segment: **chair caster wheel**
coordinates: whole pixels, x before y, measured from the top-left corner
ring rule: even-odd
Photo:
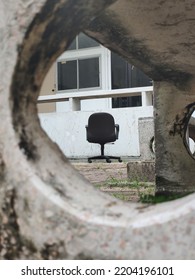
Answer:
[[[110,159],[106,159],[107,164],[108,163],[111,163],[111,160]]]
[[[88,163],[92,163],[92,160],[90,159],[88,159]]]
[[[122,159],[118,159],[119,162],[122,162]]]

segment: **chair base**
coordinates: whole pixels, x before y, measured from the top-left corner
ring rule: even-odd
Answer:
[[[101,155],[99,156],[89,157],[88,160],[89,163],[92,163],[92,160],[94,160],[98,159],[96,160],[101,159],[106,159],[107,164],[108,163],[111,163],[111,159],[116,159],[120,162],[122,162],[121,158],[119,157],[113,156],[109,156]]]

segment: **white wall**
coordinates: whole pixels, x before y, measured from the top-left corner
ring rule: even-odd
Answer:
[[[47,133],[53,141],[57,143],[66,156],[70,158],[84,158],[89,156],[98,155],[100,152],[100,147],[98,144],[94,144],[87,142],[86,137],[86,132],[85,125],[87,125],[88,117],[95,111],[76,111],[72,112],[68,111],[70,112],[47,113],[39,115],[42,127]],[[140,156],[139,146],[138,123],[138,119],[141,117],[149,117],[153,116],[153,106],[147,106],[145,107],[140,107],[124,108],[105,110],[112,114],[115,119],[115,122],[120,125],[119,138],[114,144],[105,144],[105,154],[111,155],[122,156]]]
[[[86,111],[90,109],[91,111],[95,111],[98,109],[96,108],[101,108],[101,110],[106,110],[110,108],[111,108],[111,98],[100,98],[96,99],[81,100],[81,106],[80,110],[82,111]],[[67,112],[72,111],[71,107],[70,106],[70,102],[68,101],[64,101],[66,102],[56,102],[56,112]]]

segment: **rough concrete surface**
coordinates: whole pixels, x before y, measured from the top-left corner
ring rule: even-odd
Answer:
[[[132,162],[128,162],[127,167],[127,174],[128,178],[132,181],[135,180],[143,182],[154,182],[155,180],[155,168],[154,161],[136,161]]]
[[[140,118],[138,122],[139,136],[140,154],[140,160],[154,160],[155,156],[155,146],[153,142],[154,140],[154,119],[150,117],[151,118]]]
[[[73,163],[73,166],[86,178],[93,184],[105,182],[112,179],[121,180],[127,179],[127,163],[118,163],[114,162],[110,164],[111,163],[98,162],[94,162],[90,164],[89,163],[85,163],[77,162],[78,163]]]
[[[194,22],[195,0],[176,1],[106,0],[62,0],[58,1],[44,0],[0,0],[0,75],[2,79],[0,87],[0,114],[1,118],[0,139],[0,259],[195,259],[195,194],[175,201],[145,208],[140,204],[134,203],[127,205],[98,191],[72,167],[56,145],[52,143],[41,129],[37,115],[36,100],[44,77],[50,66],[79,32],[84,30],[105,45],[114,50],[143,70],[155,80],[155,136],[157,157],[156,162],[158,183],[161,189],[171,185],[171,174],[173,174],[173,189],[184,190],[189,184],[189,189],[194,188],[194,161],[183,146],[183,139],[185,132],[185,123],[194,107],[194,43],[195,39]]]

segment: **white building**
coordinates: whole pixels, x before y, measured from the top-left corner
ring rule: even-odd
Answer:
[[[120,128],[119,139],[113,144],[107,144],[105,147],[105,154],[127,157],[140,157],[140,152],[138,122],[139,118],[149,118],[153,117],[152,95],[152,81],[141,71],[84,34],[80,33],[69,47],[69,49],[60,56],[50,70],[44,81],[39,98],[39,102],[50,102],[46,104],[39,104],[39,114],[42,126],[54,142],[58,144],[64,153],[70,158],[85,158],[89,156],[98,155],[100,152],[100,146],[86,142],[86,136],[85,125],[87,124],[89,115],[96,111],[102,111],[109,112],[115,117],[115,122],[119,124]],[[148,132],[148,148],[150,140],[153,135],[153,129],[150,124],[150,128],[146,127],[146,135]]]

